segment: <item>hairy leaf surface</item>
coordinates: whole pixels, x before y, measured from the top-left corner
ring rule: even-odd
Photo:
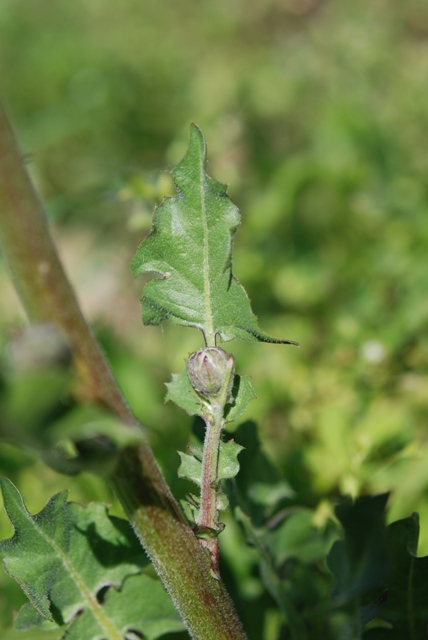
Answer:
[[[206,144],[202,133],[196,125],[192,123],[187,154],[172,173],[179,194],[172,198],[166,198],[155,211],[152,231],[141,244],[132,262],[131,269],[134,276],[146,272],[160,273],[161,278],[153,280],[146,284],[141,302],[143,321],[145,325],[159,325],[165,318],[182,325],[198,328],[202,331],[208,346],[214,346],[218,336],[223,340],[238,338],[256,341],[298,344],[288,340],[271,339],[260,331],[245,290],[232,274],[232,246],[233,238],[240,223],[240,212],[226,195],[226,186],[209,177],[205,172],[206,158]]]
[[[14,537],[0,542],[0,555],[7,573],[18,582],[31,602],[21,609],[16,621],[17,627],[24,630],[49,620],[59,626],[69,625],[66,632],[67,640],[102,640],[122,640],[130,629],[145,633],[148,638],[155,638],[166,632],[184,628],[168,596],[159,583],[147,585],[147,576],[138,576],[123,583],[126,578],[140,573],[148,562],[128,522],[108,515],[106,505],[94,503],[86,507],[67,501],[67,491],[54,495],[39,514],[32,516],[27,510],[18,491],[9,480],[1,477],[0,482],[3,493],[5,508],[15,530]],[[164,628],[162,624],[162,611],[166,612]],[[153,611],[158,611],[157,617],[153,621]],[[137,599],[136,592],[141,591]]]

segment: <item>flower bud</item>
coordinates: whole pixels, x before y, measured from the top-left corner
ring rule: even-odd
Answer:
[[[209,347],[211,348],[203,348],[192,354],[189,358],[187,364],[187,371],[190,382],[192,386],[197,392],[206,397],[215,397],[220,394],[227,379],[230,379],[234,366],[234,357],[219,348]]]

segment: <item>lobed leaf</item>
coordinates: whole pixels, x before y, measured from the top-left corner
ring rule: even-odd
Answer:
[[[171,382],[166,383],[167,391],[165,398],[165,402],[172,401],[187,412],[190,416],[197,415],[203,417],[208,409],[207,401],[200,396],[193,388],[189,380],[187,373],[187,366],[179,374],[172,374]]]
[[[129,577],[140,573],[148,562],[128,522],[108,515],[107,506],[102,504],[92,504],[86,507],[67,501],[67,491],[52,497],[39,514],[32,516],[27,510],[18,491],[9,480],[0,477],[0,485],[3,493],[5,508],[15,530],[13,537],[0,543],[0,553],[6,572],[17,581],[29,598],[30,603],[24,606],[18,614],[16,622],[18,628],[25,629],[49,620],[60,626],[68,625],[66,633],[67,640],[121,640],[129,630],[134,629],[150,638],[155,638],[167,631],[184,628],[168,596],[159,583],[142,575],[124,582]],[[166,612],[165,624],[162,628],[162,612]]]
[[[228,423],[234,421],[242,415],[252,400],[256,398],[253,387],[251,377],[235,375],[231,393],[233,401],[225,406],[225,422]]]
[[[220,442],[218,466],[218,482],[234,477],[238,474],[239,468],[238,455],[244,448],[232,439],[227,442]],[[179,477],[188,479],[196,484],[200,487],[202,475],[202,461],[197,451],[190,455],[179,451],[181,462],[178,472]],[[219,502],[219,508],[223,509],[227,508],[227,499],[225,495]]]
[[[377,616],[385,604],[384,584],[391,572],[394,561],[388,541],[385,523],[385,510],[388,493],[375,496],[363,496],[353,501],[349,498],[342,501],[335,509],[335,513],[344,530],[344,539],[334,543],[327,557],[327,565],[333,575],[334,581],[332,594],[336,608],[341,610],[346,616],[347,633],[361,637],[363,626]]]
[[[308,565],[324,559],[328,550],[331,545],[330,537],[326,534],[322,535],[319,529],[314,523],[314,514],[311,510],[302,508],[295,508],[292,512],[288,513],[277,526],[272,529],[267,531],[264,539],[265,543],[268,548],[276,567],[281,567],[287,560],[291,559],[298,560]]]
[[[413,514],[411,517],[394,522],[387,527],[387,540],[393,560],[393,569],[391,575],[383,583],[384,590],[382,606],[378,617],[390,623],[391,628],[378,628],[369,630],[363,634],[364,639],[385,640],[416,640],[426,636],[428,625],[428,556],[422,557],[416,557],[419,532],[419,523],[417,514]]]
[[[202,330],[207,346],[215,346],[217,337],[224,341],[239,338],[255,341],[298,344],[292,341],[272,339],[259,330],[256,317],[253,313],[246,292],[232,273],[232,242],[240,222],[240,212],[226,194],[226,186],[209,177],[205,172],[206,158],[206,146],[202,131],[192,123],[188,151],[172,173],[178,192],[177,196],[165,199],[155,211],[152,231],[140,245],[131,265],[133,276],[146,272],[153,272],[162,276],[147,283],[141,300],[143,322],[147,325],[157,325],[167,319],[181,325],[194,327]]]
[[[113,621],[122,638],[135,640],[139,635],[129,635],[132,631],[143,632],[145,640],[154,640],[167,633],[181,632],[185,628],[171,600],[159,580],[144,574],[140,574],[127,579],[120,591],[113,589],[108,592],[106,600],[103,604],[103,611]],[[97,620],[87,610],[77,618],[67,633],[66,640],[82,640],[82,638],[98,638],[100,630]]]
[[[179,451],[178,453],[180,457],[181,463],[178,469],[178,477],[188,479],[196,484],[200,487],[201,486],[202,470],[202,461],[192,455],[187,454]]]
[[[244,448],[232,439],[227,442],[221,442],[220,444],[218,468],[218,479],[220,480],[233,478],[238,474],[239,468],[238,455]]]
[[[230,496],[232,504],[236,502],[251,519],[252,523],[257,527],[264,527],[267,521],[272,518],[274,514],[288,505],[290,499],[295,497],[292,487],[280,476],[278,471],[264,451],[258,433],[256,424],[250,420],[240,424],[234,433],[236,440],[243,444],[244,450],[240,458],[240,471],[234,482],[235,486]]]
[[[385,510],[388,494],[383,494],[376,496],[364,496],[353,502],[349,499],[344,500],[336,507],[335,512],[344,530],[344,540],[335,542],[327,557],[327,564],[334,577],[334,583],[333,596],[339,604],[343,604],[351,601],[372,589],[382,585],[391,570],[391,559],[387,542],[385,521]]]
[[[171,382],[166,383],[167,391],[164,401],[173,401],[190,415],[197,415],[203,418],[209,413],[209,406],[206,400],[194,390],[188,378],[186,366],[179,374],[173,374]],[[240,417],[255,396],[251,380],[249,377],[244,377],[235,375],[232,390],[232,402],[226,405],[225,410],[225,422],[228,423],[233,421]]]

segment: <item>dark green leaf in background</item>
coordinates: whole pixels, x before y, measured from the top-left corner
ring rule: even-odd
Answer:
[[[302,617],[297,612],[291,597],[285,584],[280,578],[276,570],[268,549],[265,545],[261,534],[253,526],[250,520],[245,514],[240,507],[236,507],[235,514],[237,521],[241,523],[246,536],[247,541],[258,550],[260,558],[260,569],[262,580],[267,590],[271,595],[284,615],[289,627],[290,635],[291,640],[307,640],[308,638],[306,627]]]
[[[385,582],[385,603],[379,616],[383,620],[390,624],[391,628],[379,628],[368,630],[362,637],[373,640],[418,640],[427,637],[428,621],[428,556],[422,557],[416,557],[419,532],[419,525],[417,513],[410,517],[390,524],[387,529],[388,542],[393,558],[393,570],[391,575]]]
[[[138,444],[143,438],[142,430],[125,424],[106,409],[93,403],[76,403],[72,396],[72,372],[69,354],[55,328],[47,324],[33,324],[21,330],[5,344],[3,367],[3,384],[0,388],[0,441],[4,441],[24,449],[34,455],[42,457],[45,462],[62,473],[75,474],[85,470],[105,472],[115,464],[117,455],[125,447]]]
[[[363,625],[378,614],[383,605],[379,598],[383,587],[392,569],[392,557],[385,526],[385,509],[388,498],[388,493],[376,496],[364,496],[353,501],[349,498],[344,499],[336,508],[335,512],[344,530],[344,539],[334,543],[327,557],[327,565],[334,577],[333,598],[335,606],[347,612],[348,619],[347,626],[354,633],[361,634]],[[362,603],[374,589],[378,589],[374,602],[363,607]]]
[[[348,601],[375,587],[382,586],[391,569],[391,557],[386,535],[385,518],[385,510],[388,494],[384,494],[377,496],[364,496],[354,501],[346,499],[336,507],[335,512],[344,530],[344,540],[338,541],[334,544],[327,558],[327,563],[335,579],[333,595],[336,600],[343,603]]]

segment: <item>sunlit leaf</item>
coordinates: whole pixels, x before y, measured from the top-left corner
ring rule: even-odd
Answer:
[[[201,486],[202,470],[202,462],[198,459],[191,455],[186,454],[182,452],[178,452],[181,460],[181,463],[178,470],[178,476],[181,478],[185,478],[193,482],[199,486]]]
[[[171,600],[159,580],[143,574],[127,578],[120,591],[110,589],[103,604],[103,611],[111,619],[124,638],[137,639],[137,635],[127,635],[132,631],[143,632],[145,640],[154,640],[165,634],[184,630],[184,626]],[[99,638],[99,630],[97,620],[86,611],[76,619],[66,637],[67,640],[82,640],[82,638]]]
[[[187,366],[180,373],[172,375],[171,382],[166,383],[167,391],[165,398],[165,401],[173,401],[181,408],[185,410],[190,415],[196,415],[203,416],[207,406],[207,402],[200,396],[196,392],[193,388],[189,380],[187,373]]]
[[[250,402],[256,397],[254,391],[251,378],[244,376],[235,375],[234,382],[232,389],[232,394],[233,402],[225,406],[225,422],[228,423],[233,421],[240,417],[247,408]]]
[[[220,447],[218,469],[218,478],[219,480],[232,478],[236,476],[239,470],[238,454],[244,449],[232,439],[227,442],[221,442]]]
[[[238,455],[244,448],[232,440],[227,442],[220,442],[217,476],[217,480],[221,487],[221,481],[231,478],[237,475],[239,471]],[[198,452],[194,452],[190,455],[179,451],[181,462],[178,472],[179,477],[188,479],[201,487],[202,475],[202,461]],[[227,509],[228,503],[227,496],[219,492],[218,510]]]
[[[198,328],[203,332],[207,345],[214,346],[217,337],[226,340],[241,338],[254,341],[294,343],[288,340],[276,340],[268,337],[259,330],[256,317],[252,312],[249,300],[242,286],[232,274],[232,241],[240,222],[240,212],[227,196],[225,186],[209,177],[205,172],[206,158],[206,147],[204,138],[199,128],[194,123],[191,127],[189,145],[186,155],[172,173],[179,194],[172,198],[166,198],[155,211],[152,231],[141,244],[132,262],[131,269],[134,276],[146,272],[153,272],[162,276],[146,284],[141,302],[144,324],[157,325],[167,318],[178,324]]]
[[[6,572],[18,582],[31,601],[21,609],[16,621],[17,627],[23,630],[48,620],[61,627],[67,627],[66,640],[104,640],[117,640],[124,637],[128,630],[134,629],[150,638],[155,638],[163,633],[184,628],[169,598],[158,581],[140,575],[123,583],[126,578],[140,573],[148,562],[128,522],[108,515],[106,505],[94,503],[86,507],[67,501],[67,491],[52,497],[39,514],[32,516],[27,510],[18,491],[8,479],[1,478],[0,483],[7,513],[15,530],[13,537],[0,543],[0,553]]]

